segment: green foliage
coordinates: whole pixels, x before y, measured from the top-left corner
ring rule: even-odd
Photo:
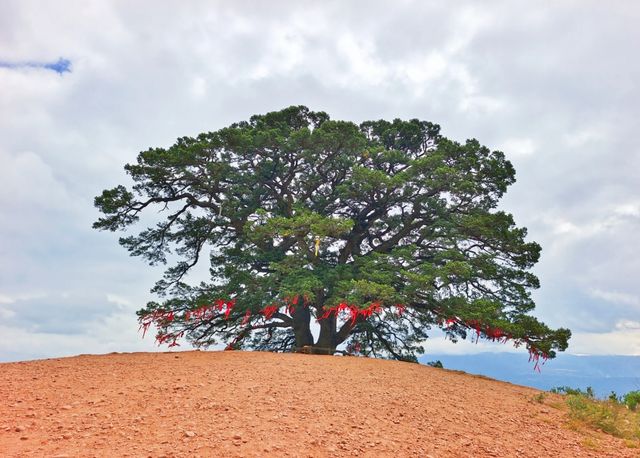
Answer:
[[[574,396],[578,396],[590,399],[595,399],[595,393],[592,387],[587,387],[584,391],[578,388],[573,388],[566,386],[562,386],[556,387],[550,390],[552,393],[569,395]]]
[[[569,394],[566,400],[571,418],[580,421],[591,428],[600,430],[614,436],[631,440],[640,440],[640,417],[637,413],[633,413],[617,402],[609,400],[597,400],[583,394]]]
[[[594,428],[600,429],[605,432],[616,436],[620,436],[620,431],[618,425],[618,409],[613,408],[616,404],[593,400],[592,398],[581,395],[570,394],[567,398],[567,404],[570,410],[570,415],[574,418],[584,421]]]
[[[622,403],[626,405],[629,409],[635,411],[637,408],[638,404],[640,404],[640,391],[633,391],[626,393],[622,398]]]
[[[640,414],[635,411],[640,398],[640,391],[632,391],[621,397],[612,391],[606,400],[596,400],[594,390],[588,386],[586,390],[576,389],[566,386],[560,386],[549,391],[565,395],[570,417],[581,424],[593,429],[600,430],[606,433],[633,441],[628,446],[637,447],[640,440]]]
[[[309,345],[329,352],[342,344],[358,349],[361,354],[415,361],[433,325],[443,327],[450,339],[466,338],[470,329],[482,337],[511,339],[516,345],[524,345],[536,357],[551,358],[568,346],[569,330],[553,330],[529,314],[534,307],[530,292],[540,284],[530,270],[540,256],[540,245],[526,240],[526,229],[517,227],[511,215],[496,209],[499,200],[516,178],[514,168],[501,151],[492,151],[473,139],[460,144],[441,136],[439,125],[419,120],[368,121],[361,124],[331,120],[327,114],[296,106],[251,118],[216,131],[179,139],[170,148],[152,148],[139,154],[135,163],[124,166],[134,183],[130,190],[121,185],[105,191],[94,200],[102,216],[93,224],[96,229],[114,231],[128,229],[143,215],[160,219],[137,234],[121,237],[121,245],[150,264],[168,264],[164,274],[152,290],[163,300],[150,302],[138,313],[141,318],[155,316],[162,337],[183,335],[196,346],[207,346],[223,340],[235,348],[254,348],[287,351]],[[192,313],[220,298],[236,300],[234,310],[213,312],[204,319],[190,320]],[[189,286],[185,276],[200,262],[210,262],[211,281]],[[327,309],[344,303],[369,312],[327,313]],[[320,336],[314,341],[309,328],[313,318],[319,319]],[[397,303],[407,308],[404,313],[392,312]],[[277,307],[276,313],[264,313],[265,307]],[[287,301],[294,297],[301,302],[292,307]]]
[[[433,361],[427,362],[427,365],[436,368],[444,368],[443,363],[439,360],[435,360],[437,361]]]

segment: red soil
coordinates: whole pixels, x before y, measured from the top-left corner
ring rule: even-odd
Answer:
[[[637,451],[626,447],[622,441],[601,433],[569,430],[563,404],[549,394],[542,405],[534,400],[537,390],[452,371],[413,364],[360,358],[241,352],[182,352],[164,353],[115,354],[0,364],[0,457],[76,457],[225,457],[266,456],[319,457],[330,456],[405,457],[626,457],[637,456]]]

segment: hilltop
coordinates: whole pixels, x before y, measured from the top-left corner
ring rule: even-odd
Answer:
[[[399,457],[499,457],[637,457],[637,451],[626,447],[623,441],[599,432],[569,429],[567,414],[560,399],[548,394],[543,402],[536,401],[537,390],[464,373],[399,362],[359,358],[249,352],[190,352],[91,355],[36,361],[0,364],[0,452],[2,456],[74,457],[78,456],[183,457],[289,456],[314,457],[334,456]]]

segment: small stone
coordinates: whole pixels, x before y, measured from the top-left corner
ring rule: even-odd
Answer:
[[[239,440],[243,437],[238,433],[236,433],[233,435],[233,439],[238,440]]]
[[[25,430],[25,427],[21,426],[16,426],[14,430],[17,432],[21,432]]]
[[[26,436],[22,436],[21,435],[20,440],[26,440],[29,438]]]
[[[196,433],[192,431],[185,431],[185,433],[184,433],[186,437],[195,437],[196,435]]]
[[[65,405],[61,406],[61,409],[64,410],[71,410],[72,408],[72,406],[70,405]]]
[[[72,438],[73,437],[69,434],[63,434],[62,437],[63,439],[68,440]]]

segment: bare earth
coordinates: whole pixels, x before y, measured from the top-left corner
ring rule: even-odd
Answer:
[[[622,441],[600,433],[571,430],[567,425],[566,412],[557,398],[548,394],[542,404],[532,399],[540,391],[467,374],[412,364],[361,358],[241,352],[196,352],[115,354],[0,364],[0,456],[71,457],[239,457],[262,456],[322,457],[327,456],[406,457],[638,457],[638,451],[626,447]]]

